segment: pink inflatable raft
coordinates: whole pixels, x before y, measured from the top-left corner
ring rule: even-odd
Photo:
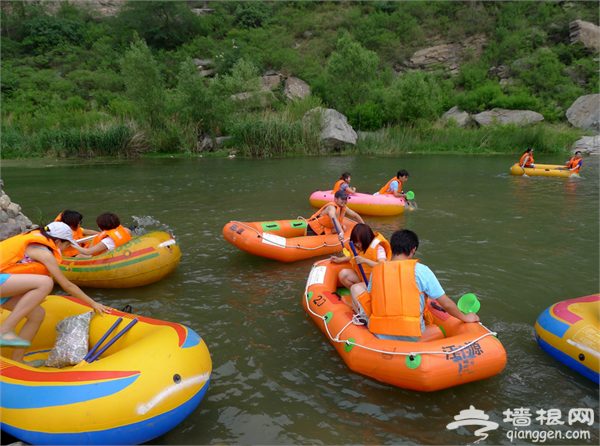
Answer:
[[[378,195],[374,195],[359,193],[349,195],[347,204],[348,208],[356,212],[361,215],[382,216],[387,216],[398,215],[405,212],[406,203],[405,199],[396,197],[390,194]],[[319,208],[329,202],[334,202],[334,196],[331,189],[327,191],[316,191],[310,197],[310,202],[312,206]]]

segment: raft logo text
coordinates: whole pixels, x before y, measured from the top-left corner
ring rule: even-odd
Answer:
[[[543,430],[519,429],[523,427],[531,426],[533,415],[530,408],[521,407],[514,409],[509,409],[503,412],[505,423],[510,423],[515,427],[505,433],[510,442],[517,440],[529,440],[542,443],[548,440],[591,440],[590,430]],[[448,424],[446,428],[450,430],[465,426],[483,426],[474,432],[475,436],[480,437],[473,443],[477,443],[487,438],[489,434],[487,432],[498,428],[500,424],[488,420],[490,416],[470,405],[470,408],[462,411],[454,417],[455,421]],[[560,409],[541,409],[534,412],[538,415],[535,419],[540,426],[560,426],[565,424]],[[595,415],[593,409],[587,408],[576,408],[569,411],[567,420],[569,427],[578,424],[593,425]]]

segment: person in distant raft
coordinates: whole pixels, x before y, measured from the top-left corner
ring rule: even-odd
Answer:
[[[374,231],[366,224],[356,224],[351,233],[350,239],[354,244],[357,251],[357,257],[351,252],[349,257],[342,257],[332,256],[329,260],[333,263],[350,263],[353,269],[343,269],[339,274],[339,280],[346,288],[350,289],[354,284],[364,282],[358,265],[362,265],[365,275],[368,276],[371,272],[374,266],[382,262],[391,260],[391,248],[389,243],[384,236]]]
[[[374,195],[392,194],[396,197],[402,198],[406,199],[406,195],[403,190],[404,183],[408,180],[409,174],[405,169],[398,171],[396,176],[388,181],[385,186],[380,189],[381,190]]]
[[[407,229],[396,231],[392,236],[390,242],[392,253],[391,261],[379,263],[373,268],[368,288],[364,282],[358,283],[351,287],[351,293],[354,310],[367,321],[367,327],[377,338],[382,339],[416,342],[421,338],[426,328],[426,322],[432,324],[432,318],[427,306],[427,299],[434,299],[449,314],[466,323],[479,322],[479,317],[474,313],[464,314],[450,298],[446,295],[434,273],[426,266],[421,264],[413,257],[419,246],[419,240],[415,233]]]
[[[351,177],[350,173],[346,172],[341,175],[340,180],[337,181],[331,193],[335,194],[338,190],[344,191],[348,194],[356,194],[356,188],[350,186]]]
[[[85,236],[95,235],[99,233],[98,231],[82,228],[81,226],[83,218],[82,214],[71,210],[66,210],[57,216],[54,222],[62,222],[68,225],[72,230],[74,239],[77,240],[81,239]],[[69,247],[62,251],[63,257],[75,257],[80,254],[75,248]],[[80,245],[86,249],[89,245],[89,241]]]
[[[342,224],[345,214],[361,223],[365,223],[359,214],[346,207],[348,197],[347,193],[343,191],[337,191],[334,196],[334,202],[326,204],[321,208],[307,220],[307,226],[305,235],[310,236],[327,235],[336,233],[336,224],[340,231],[338,237],[340,241],[344,241],[344,235],[345,225]]]
[[[104,213],[97,218],[96,223],[101,231],[92,241],[92,246],[89,248],[83,248],[75,244],[71,245],[82,254],[89,256],[96,256],[102,254],[126,243],[132,239],[129,229],[123,227],[120,223],[118,216],[112,213]]]
[[[530,168],[535,169],[534,163],[533,152],[533,148],[528,148],[523,154],[521,157],[519,164],[522,168]]]
[[[568,170],[574,172],[572,173],[577,173],[581,170],[582,164],[581,152],[577,151],[573,157],[568,161],[565,163],[566,167],[564,167],[556,168],[559,170]]]

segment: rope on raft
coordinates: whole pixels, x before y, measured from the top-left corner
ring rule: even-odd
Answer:
[[[487,333],[461,347],[455,349],[451,351],[424,351],[406,353],[402,352],[390,351],[376,349],[362,345],[348,339],[344,340],[340,339],[340,336],[346,328],[353,324],[356,325],[366,325],[357,317],[360,316],[355,314],[350,322],[344,326],[340,332],[335,337],[330,333],[326,317],[320,315],[314,312],[310,307],[308,296],[308,280],[304,295],[306,299],[308,311],[315,316],[323,320],[325,329],[328,336],[332,342],[343,343],[347,345],[356,346],[361,348],[379,353],[393,355],[408,356],[412,358],[418,354],[437,354],[448,355],[453,354],[467,348],[476,343],[480,340],[488,336],[496,336],[498,332],[493,332],[491,331],[480,323],[481,326],[489,332]],[[314,263],[313,268],[317,265],[328,260],[328,258]]]

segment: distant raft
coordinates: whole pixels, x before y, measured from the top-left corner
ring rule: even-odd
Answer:
[[[600,344],[599,312],[600,294],[595,294],[584,297],[563,301],[553,305],[545,310],[539,317],[535,325],[536,337],[538,343],[543,350],[564,364],[595,382],[599,384]]]
[[[94,345],[120,317],[124,318],[109,339],[121,330],[135,318],[139,321],[92,363],[58,369],[46,367],[36,369],[11,360],[12,349],[2,347],[0,387],[1,394],[2,430],[30,444],[40,445],[128,445],[144,443],[169,431],[180,423],[194,411],[207,392],[212,372],[212,363],[206,344],[196,332],[182,325],[113,310],[111,314],[93,317],[90,324],[90,346]],[[70,296],[49,296],[42,305],[47,315],[26,354],[25,360],[46,359],[56,340],[56,324],[67,317],[92,311],[90,306]],[[11,311],[3,311],[2,321],[9,315]]]
[[[156,282],[170,275],[177,267],[180,261],[181,253],[179,246],[174,238],[166,232],[154,231],[134,238],[127,243],[95,257],[87,258],[74,258],[64,257],[59,268],[70,281],[81,287],[102,288],[128,288],[141,286]]]
[[[396,197],[391,194],[383,194],[375,195],[359,193],[348,194],[348,198],[347,207],[361,215],[380,216],[387,216],[398,215],[404,213],[407,204],[405,198]],[[310,202],[313,207],[320,208],[329,202],[334,202],[334,195],[332,190],[327,191],[315,191],[310,197]]]
[[[510,175],[518,175],[539,176],[554,177],[567,178],[571,176],[579,177],[579,174],[566,170],[557,170],[557,168],[564,168],[564,165],[555,165],[535,164],[535,169],[531,168],[522,168],[519,163],[515,163],[510,170]]]
[[[427,326],[422,338],[415,342],[396,341],[379,339],[364,325],[356,323],[348,290],[339,287],[338,274],[343,269],[350,267],[346,264],[333,264],[327,259],[314,264],[309,276],[303,298],[303,308],[328,338],[351,370],[398,387],[422,391],[434,391],[491,377],[501,372],[507,362],[505,349],[495,335],[479,323],[464,323],[450,315],[434,301],[429,301],[429,309],[433,316],[433,324]]]
[[[317,256],[330,254],[342,250],[341,244],[337,234],[314,236],[303,236],[307,226],[306,219],[271,221],[259,222],[249,222],[231,221],[225,225],[222,232],[225,240],[238,248],[251,254],[285,262],[291,262]],[[356,223],[344,217],[342,224],[346,226],[345,233],[347,241],[351,232]]]

